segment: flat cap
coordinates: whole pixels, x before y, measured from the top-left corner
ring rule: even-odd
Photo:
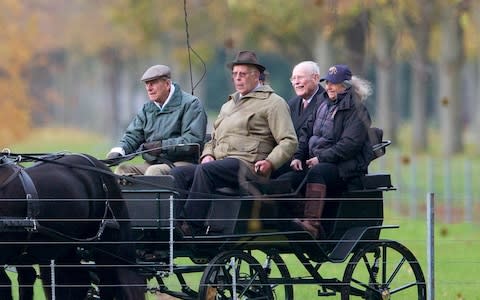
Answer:
[[[154,65],[147,69],[141,78],[141,81],[146,82],[157,78],[164,77],[170,78],[171,76],[171,72],[169,67],[165,65]]]

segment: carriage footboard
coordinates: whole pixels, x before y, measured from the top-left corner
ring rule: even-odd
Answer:
[[[374,230],[380,231],[382,229],[387,229],[398,228],[398,225],[386,225],[382,226],[372,226],[354,227],[347,230],[330,253],[328,257],[331,262],[338,263],[345,261],[345,260],[362,238],[366,232]],[[363,240],[365,242],[369,241]]]

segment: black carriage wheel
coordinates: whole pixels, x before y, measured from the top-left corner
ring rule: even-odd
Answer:
[[[417,260],[410,250],[398,242],[392,241],[379,241],[368,244],[363,248],[359,249],[351,258],[345,270],[343,280],[343,285],[341,290],[342,300],[353,299],[368,299],[372,300],[383,299],[415,299],[422,300],[426,299],[426,285],[422,270]]]
[[[281,278],[282,278],[288,281],[291,277],[290,273],[286,264],[282,257],[276,253],[266,253],[267,257],[264,259],[268,260],[269,258],[274,264],[274,268],[270,267],[270,270],[266,270],[267,274],[267,277],[270,277],[272,270],[277,269],[280,274]],[[283,285],[283,290],[281,285],[270,282],[270,286],[273,292],[274,299],[289,300],[293,300],[294,296],[293,285],[291,284],[287,284]],[[263,268],[266,268],[265,264]]]
[[[262,299],[269,300],[273,299],[272,291],[268,282],[266,273],[260,263],[252,256],[242,251],[225,251],[213,258],[205,269],[200,282],[199,291],[199,299],[211,300],[242,299]]]

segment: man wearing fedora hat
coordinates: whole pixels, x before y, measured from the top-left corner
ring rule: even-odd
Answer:
[[[198,144],[202,147],[206,133],[207,117],[202,104],[198,98],[183,91],[179,85],[171,80],[171,69],[165,65],[154,65],[146,70],[141,79],[145,86],[150,101],[144,104],[127,128],[118,146],[113,147],[106,157],[110,159],[116,159],[141,149],[145,163],[136,165],[128,164],[121,164],[114,172],[118,174],[130,174],[163,175],[168,174],[171,168],[166,162],[170,162],[176,165],[190,164],[197,161],[195,156],[190,154],[186,155],[179,155],[175,146],[181,144]]]
[[[217,189],[227,187],[235,189],[240,188],[242,182],[269,178],[270,174],[290,159],[294,153],[298,143],[287,103],[283,98],[276,94],[270,86],[260,83],[259,78],[266,68],[258,62],[256,55],[253,51],[240,51],[232,62],[226,65],[231,69],[232,80],[236,91],[230,95],[221,108],[220,112],[213,126],[212,139],[205,144],[199,165],[174,168],[171,172],[179,189],[187,190],[191,186],[186,203],[178,203],[183,211],[183,217],[187,222],[181,223],[181,230],[186,234],[198,234],[205,233],[205,222],[209,209],[213,206],[221,206],[223,210],[232,208],[228,205],[207,199],[213,197]]]

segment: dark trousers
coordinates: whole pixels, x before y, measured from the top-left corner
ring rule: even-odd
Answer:
[[[327,186],[327,194],[329,189],[333,190],[337,190],[343,187],[345,183],[339,174],[339,170],[337,164],[321,162],[309,169],[307,174],[307,178],[306,183],[318,183],[323,184]]]
[[[243,162],[234,158],[227,158],[220,160],[216,160],[208,163],[191,166],[180,167],[174,168],[171,172],[175,179],[177,189],[187,190],[189,186],[191,186],[185,203],[178,203],[179,206],[183,206],[183,211],[180,216],[189,220],[190,223],[197,226],[202,226],[212,205],[215,205],[213,198],[222,198],[217,193],[217,189],[227,187],[235,189],[239,189],[239,183],[242,182],[254,180],[259,177]]]
[[[293,170],[290,166],[291,161],[290,160],[284,164],[277,169],[272,172],[271,177],[272,179],[276,179],[285,174],[293,171]]]
[[[305,181],[305,184],[312,183],[320,183],[326,185],[330,189],[335,190],[344,187],[345,183],[339,174],[339,170],[337,165],[332,163],[325,163],[321,162],[309,169],[305,169],[302,171],[292,171],[282,174],[278,179],[290,180],[292,187],[296,189]]]
[[[174,215],[176,219],[181,219],[185,218],[183,211],[184,206],[186,201],[184,200],[188,197],[190,188],[192,184],[195,172],[197,165],[190,165],[186,166],[182,166],[173,168],[170,172],[174,179],[175,188],[178,194],[178,198],[174,202]]]

